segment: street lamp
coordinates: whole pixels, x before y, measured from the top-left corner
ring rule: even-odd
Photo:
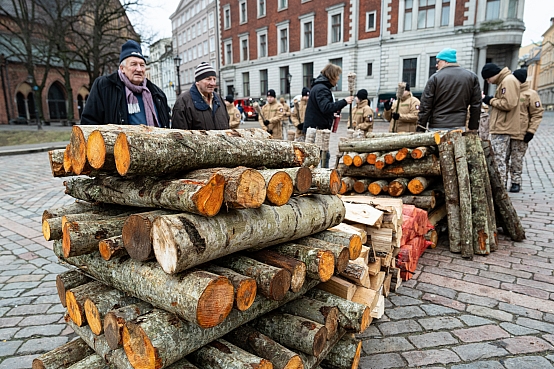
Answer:
[[[291,85],[292,75],[289,73],[287,73],[287,76],[286,76],[288,84],[289,101],[289,106],[292,103],[291,98]]]
[[[37,104],[38,104],[38,100],[42,97],[38,95],[37,90],[38,92],[38,87],[35,83],[34,78],[33,76],[29,74],[27,78],[27,83],[32,86],[34,104],[35,116],[37,123],[37,130],[42,130],[42,123],[39,116]]]
[[[177,95],[178,97],[181,93],[180,74],[180,68],[181,60],[182,60],[178,55],[174,57],[174,63],[176,68],[178,84],[177,89]]]

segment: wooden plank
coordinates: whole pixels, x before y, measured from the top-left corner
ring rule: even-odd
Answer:
[[[346,214],[345,219],[349,221],[364,224],[370,226],[379,226],[382,222],[384,212],[376,209],[368,204],[357,204],[353,203],[345,202]]]
[[[336,276],[332,276],[331,279],[324,283],[320,283],[317,287],[318,288],[325,291],[348,300],[352,300],[357,288],[355,284],[347,281],[342,278]]]

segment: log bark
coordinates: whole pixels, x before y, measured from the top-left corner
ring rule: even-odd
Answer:
[[[349,248],[342,245],[336,244],[323,240],[312,237],[306,237],[295,240],[295,243],[315,248],[322,250],[327,250],[332,252],[335,258],[335,262],[334,273],[338,274],[345,270],[348,264],[350,257],[350,253]]]
[[[358,154],[354,152],[350,152],[348,153],[343,154],[342,158],[342,162],[346,165],[349,166],[353,165],[353,163],[354,157]]]
[[[66,307],[66,292],[71,289],[90,282],[93,280],[87,276],[80,271],[75,269],[73,269],[62,273],[56,276],[56,286],[58,295],[61,303],[63,307]]]
[[[294,243],[285,243],[272,247],[272,250],[280,254],[300,260],[306,264],[306,272],[308,277],[324,282],[330,279],[334,272],[335,259],[332,252],[313,247],[306,246]]]
[[[355,181],[354,186],[354,191],[357,193],[364,193],[368,191],[368,188],[370,184],[372,181],[372,179],[366,178],[359,178]]]
[[[418,147],[413,149],[411,153],[411,157],[414,159],[421,159],[426,156],[436,153],[435,146],[430,147],[422,146],[423,147]]]
[[[453,132],[450,132],[442,138],[442,142],[438,145],[444,187],[445,191],[445,198],[447,209],[447,214],[450,251],[456,253],[461,253],[461,220],[460,205],[458,181],[456,165],[454,154],[454,145],[452,137]]]
[[[74,364],[70,367],[67,369],[109,369],[108,365],[107,365],[105,360],[97,354],[93,354],[89,356]]]
[[[280,169],[288,174],[289,174],[293,182],[294,190],[294,194],[302,194],[308,192],[312,185],[312,174],[311,170],[307,167],[303,166],[304,167],[288,168]]]
[[[287,203],[294,191],[294,188],[292,180],[289,174],[278,169],[269,169],[267,170],[261,170],[260,173],[265,180],[266,190],[266,197],[267,203],[277,206],[281,206]]]
[[[377,162],[375,166],[369,165],[364,165],[360,167],[347,167],[339,164],[338,169],[342,176],[366,177],[378,179],[387,178],[396,178],[400,176],[404,177],[427,176],[441,176],[441,169],[438,159],[433,155],[417,161],[413,160],[400,162],[380,169],[377,168]]]
[[[411,156],[413,149],[407,148],[402,148],[397,150],[397,153],[395,157],[396,161],[402,161]]]
[[[86,151],[86,146],[87,140],[90,134],[95,130],[96,126],[76,125],[72,127],[72,131],[70,139],[70,149],[71,167],[72,172],[78,175],[82,174],[83,170],[87,164]]]
[[[235,292],[235,297],[233,307],[241,311],[247,310],[253,303],[257,293],[257,283],[255,278],[238,273],[231,269],[218,266],[214,264],[204,264],[203,269],[209,272],[226,277],[233,285]]]
[[[213,216],[218,213],[223,202],[224,188],[224,177],[215,173],[208,181],[198,181],[185,179],[163,180],[152,177],[140,177],[132,179],[126,179],[119,177],[111,176],[91,178],[78,178],[69,180],[64,183],[66,187],[65,193],[75,198],[87,201],[95,201],[131,206],[154,208],[159,207],[168,209],[185,211],[206,216]]]
[[[410,195],[408,195],[400,197],[405,205],[413,205],[419,208],[424,209],[433,209],[436,205],[436,198],[433,196]]]
[[[347,334],[334,346],[324,360],[323,363],[325,367],[340,369],[354,369],[358,368],[360,358],[362,349],[362,340],[356,338],[352,335]]]
[[[94,350],[88,346],[86,342],[79,338],[69,342],[34,359],[32,363],[32,369],[60,369],[67,368],[73,364],[76,363],[94,353]]]
[[[401,196],[407,191],[408,187],[409,180],[406,178],[396,178],[389,183],[388,190],[388,194],[395,197],[399,197]]]
[[[369,287],[365,281],[367,281],[369,277],[367,265],[357,263],[353,261],[348,263],[347,267],[340,275],[354,282],[359,285],[366,287],[370,288]]]
[[[103,320],[106,313],[113,309],[132,304],[138,303],[140,300],[134,297],[129,296],[117,289],[109,289],[95,294],[91,294],[85,299],[84,306],[86,321],[94,334],[99,335],[103,333]]]
[[[319,356],[324,347],[328,335],[326,327],[323,325],[305,318],[289,314],[272,312],[259,318],[253,323],[253,327],[283,345],[292,349],[296,349],[309,355]]]
[[[189,355],[191,362],[205,369],[250,369],[254,368],[265,369],[272,369],[273,365],[267,360],[252,354],[234,345],[223,339],[217,339]]]
[[[45,220],[57,217],[61,217],[68,214],[77,214],[82,213],[96,209],[100,209],[101,206],[96,205],[86,202],[78,200],[70,204],[48,209],[43,211],[41,222],[44,222]]]
[[[341,187],[341,178],[338,172],[334,169],[318,168],[314,168],[312,171],[312,186],[309,191],[310,193],[327,194],[335,195],[340,191]]]
[[[123,224],[121,235],[122,233],[123,246],[130,257],[139,261],[146,261],[154,258],[154,253],[152,243],[152,228],[154,220],[159,216],[173,214],[174,212],[166,210],[156,210],[130,215]]]
[[[269,337],[263,334],[251,327],[246,325],[238,328],[224,336],[225,339],[237,346],[253,354],[266,359],[272,363],[275,369],[302,369],[303,365],[299,355],[278,343]]]
[[[189,179],[194,180],[208,181],[214,174],[222,175],[225,181],[224,190],[224,196],[223,201],[228,208],[233,208],[237,209],[246,208],[259,208],[266,198],[266,182],[261,173],[254,169],[243,167],[237,167],[235,168],[213,168],[196,170],[182,175]]]
[[[338,319],[339,311],[337,307],[327,303],[305,297],[301,297],[284,305],[280,308],[281,312],[305,318],[323,325],[327,330],[327,340],[331,339],[337,333],[338,327]]]
[[[396,157],[398,153],[398,151],[396,150],[384,154],[385,164],[390,165],[396,162]]]
[[[113,350],[117,349],[122,343],[122,332],[125,322],[135,320],[139,316],[151,312],[154,308],[152,305],[143,301],[138,302],[138,303],[125,306],[114,309],[106,313],[103,324],[104,335],[108,345]]]
[[[258,209],[233,210],[210,219],[192,214],[167,215],[157,218],[153,227],[153,244],[156,258],[166,273],[172,274],[231,253],[250,248],[263,248],[310,235],[340,223],[344,219],[345,209],[341,199],[335,196],[312,195],[292,198],[287,205],[279,207],[263,205]]]
[[[349,224],[345,223],[341,223],[337,225],[328,229],[328,231],[335,232],[344,232],[347,234],[351,234],[357,235],[359,236],[362,243],[364,245],[367,241],[367,233],[365,229],[361,229]]]
[[[497,226],[495,210],[494,198],[491,185],[490,178],[487,167],[486,159],[484,154],[484,150],[482,150],[481,141],[478,141],[479,147],[478,151],[482,152],[478,155],[481,159],[481,164],[484,169],[485,177],[484,176],[486,198],[487,198],[488,211],[489,231],[491,233],[490,240],[490,247],[491,251],[496,251],[498,247]]]
[[[350,256],[350,261],[358,258],[361,252],[362,244],[362,240],[360,236],[361,235],[338,231],[324,231],[319,233],[315,233],[309,236],[319,239],[332,243],[338,244],[349,248]]]
[[[184,320],[188,320],[201,327],[210,327],[221,323],[232,309],[234,297],[233,287],[228,279],[200,270],[192,270],[173,276],[167,274],[154,262],[137,262],[125,256],[106,261],[97,254],[93,254],[61,259],[70,264],[86,270],[94,278],[151,304],[181,316]]]
[[[339,194],[344,194],[353,190],[354,188],[354,184],[356,181],[354,178],[350,177],[342,177],[341,180],[341,188],[339,192]]]
[[[428,214],[428,221],[431,225],[436,226],[441,220],[447,216],[446,204],[443,204],[443,205],[434,210]]]
[[[129,207],[116,205],[116,206],[107,207],[103,210],[89,211],[84,213],[63,215],[61,218],[61,223],[62,231],[66,223],[70,222],[89,221],[93,221],[114,219],[118,217],[122,217],[147,210],[148,209],[143,208]]]
[[[319,365],[328,354],[335,345],[342,337],[346,332],[344,329],[340,328],[337,334],[330,339],[326,342],[325,346],[319,356],[308,355],[302,352],[298,351],[297,352],[301,359],[305,369],[321,369],[323,368]]]
[[[374,163],[375,169],[380,170],[381,170],[385,167],[386,163],[385,156],[386,153],[383,153],[375,159]],[[366,167],[362,167],[360,168],[364,168]]]
[[[409,181],[408,185],[408,189],[412,194],[416,195],[420,194],[428,188],[433,182],[434,178],[427,178],[418,176]]]
[[[367,164],[375,165],[375,163],[378,157],[380,157],[384,153],[378,151],[369,153],[366,160]]]
[[[46,241],[50,241],[62,239],[63,235],[62,224],[62,217],[56,217],[54,218],[47,219],[42,222],[42,232],[44,237]]]
[[[291,274],[285,269],[272,266],[244,256],[232,256],[222,258],[215,261],[215,263],[223,267],[231,269],[241,274],[255,279],[257,287],[257,291],[265,297],[269,299],[279,301],[283,299],[290,286]]]
[[[64,167],[64,157],[65,149],[58,149],[54,150],[48,151],[50,166],[53,177],[63,177],[68,175]]]
[[[123,244],[122,235],[117,235],[119,236],[114,236],[100,241],[98,246],[100,255],[104,260],[108,261],[115,257],[124,256],[127,252]]]
[[[123,225],[127,217],[113,217],[113,218],[96,221],[83,221],[66,223],[63,232],[63,247],[64,257],[68,257],[82,255],[98,251],[98,245],[100,241],[110,237],[116,236],[121,234]]]
[[[356,154],[353,159],[353,165],[357,167],[359,167],[364,164],[367,163],[367,158],[369,154],[370,153],[358,153],[360,154]]]
[[[389,181],[385,180],[378,180],[370,183],[368,187],[369,192],[374,195],[378,195],[382,193],[388,193],[389,185]]]
[[[271,250],[260,250],[260,251],[248,254],[248,256],[263,263],[287,270],[291,276],[290,288],[292,292],[298,292],[303,286],[306,276],[306,264],[303,262],[294,258],[283,255]]]
[[[452,136],[454,153],[455,164],[458,182],[459,219],[460,251],[463,258],[472,258],[474,253],[473,246],[473,233],[471,189],[468,164],[467,160],[466,141],[462,136],[460,132],[452,132]]]
[[[167,130],[158,134],[142,134],[129,131],[120,133],[114,147],[114,154],[118,173],[123,176],[132,174],[145,175],[160,175],[196,169],[219,167],[235,167],[239,164],[252,168],[263,167],[273,168],[294,167],[316,165],[320,162],[319,148],[315,145],[290,141],[249,139],[225,136],[203,136],[191,134],[187,135],[175,130]],[[182,158],[194,158],[194,160],[182,160]]]
[[[91,281],[91,282],[72,288],[66,292],[66,302],[68,313],[71,319],[76,325],[81,326],[85,325],[87,323],[85,309],[85,301],[89,298],[105,292],[111,290],[109,286],[97,281]]]
[[[504,229],[513,241],[521,241],[525,239],[525,231],[509,197],[503,182],[501,181],[499,172],[494,162],[494,155],[490,147],[490,141],[482,141],[482,146],[484,151],[491,184],[492,192],[494,196],[494,203],[498,208],[498,218],[502,224]]]
[[[400,149],[405,147],[409,148],[413,148],[421,146],[439,145],[441,133],[437,132],[431,132],[429,133],[423,133],[412,135],[398,135],[379,138],[374,138],[362,140],[350,140],[342,142],[339,142],[339,151],[348,152],[372,152],[381,150],[384,151],[390,151]]]

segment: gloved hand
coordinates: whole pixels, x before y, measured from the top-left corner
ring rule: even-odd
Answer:
[[[304,126],[303,122],[302,124],[301,122],[297,127],[297,129],[302,131]]]
[[[384,104],[384,109],[386,110],[390,110],[392,105],[392,103],[388,100],[389,101],[385,101]]]
[[[490,101],[493,97],[494,96],[487,95],[483,97],[482,102],[487,105],[490,105]]]
[[[526,143],[530,142],[533,139],[534,135],[534,134],[530,132],[526,132],[525,136],[524,137],[523,141]]]
[[[398,113],[392,113],[392,118],[395,120],[399,120],[400,116]]]
[[[271,123],[270,122],[269,120],[264,120],[264,125],[267,126]]]

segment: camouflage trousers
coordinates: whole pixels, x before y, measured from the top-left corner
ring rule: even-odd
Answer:
[[[507,165],[509,166],[509,170],[512,184],[517,184],[521,185],[521,178],[523,167],[523,159],[526,153],[528,147],[528,143],[526,143],[522,140],[511,139],[510,141],[509,152],[507,158]]]
[[[478,130],[479,136],[482,140],[489,140],[489,136],[490,136],[489,132],[490,118],[488,113],[481,113],[480,117],[480,121]]]
[[[494,160],[499,172],[502,183],[506,186],[507,182],[507,162],[509,158],[510,140],[510,135],[491,134],[491,147],[494,154]]]

